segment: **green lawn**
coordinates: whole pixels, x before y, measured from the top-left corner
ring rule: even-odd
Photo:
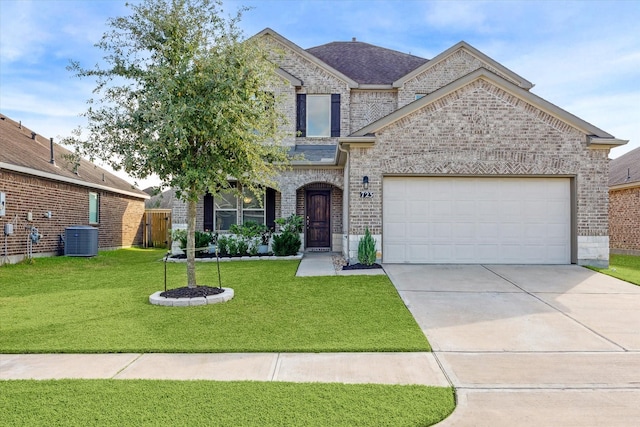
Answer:
[[[0,381],[0,411],[3,425],[20,426],[132,426],[157,425],[176,426],[180,425],[199,426],[321,426],[427,426],[437,423],[453,411],[455,405],[453,389],[421,386],[321,384],[296,383],[118,380],[60,380],[56,381]]]
[[[600,272],[626,281],[640,286],[640,256],[624,255],[619,255],[611,254],[610,259],[609,268],[606,269],[594,268],[593,269]]]
[[[3,317],[0,332],[0,353],[120,352],[338,352],[361,351],[429,351],[429,344],[386,276],[294,277],[298,261],[254,261],[221,263],[223,286],[235,289],[235,299],[222,304],[193,307],[162,307],[148,304],[149,295],[163,288],[163,251],[131,249],[105,252],[94,258],[38,258],[33,265],[22,264],[0,267],[0,311]],[[169,288],[184,286],[186,282],[186,265],[169,263],[167,267]],[[217,285],[216,263],[197,263],[199,285]]]

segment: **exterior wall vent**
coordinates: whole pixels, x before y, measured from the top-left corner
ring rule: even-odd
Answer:
[[[79,256],[90,257],[98,255],[98,229],[90,226],[70,226],[65,229],[65,235],[64,256]]]

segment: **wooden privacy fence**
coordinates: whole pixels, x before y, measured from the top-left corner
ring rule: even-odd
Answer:
[[[146,209],[144,216],[144,224],[143,243],[145,248],[146,247],[169,248],[171,243],[170,229],[171,227],[171,209]]]

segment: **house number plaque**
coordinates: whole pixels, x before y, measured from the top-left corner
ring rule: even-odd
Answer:
[[[360,198],[371,198],[373,197],[373,193],[369,191],[361,191],[360,194]]]

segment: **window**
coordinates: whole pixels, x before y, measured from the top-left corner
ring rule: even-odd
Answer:
[[[297,94],[297,101],[296,136],[303,137],[340,137],[340,94],[311,95],[303,94]]]
[[[265,224],[265,216],[264,203],[265,201],[264,192],[258,195],[255,193],[245,189],[243,192],[243,223],[250,221],[256,222],[259,224]]]
[[[99,198],[97,193],[91,192],[89,194],[89,224],[99,224]]]
[[[244,190],[240,198],[230,190],[222,191],[214,196],[207,193],[203,199],[203,229],[211,231],[228,231],[231,225],[241,222],[254,221],[260,224],[265,224],[271,228],[275,227],[275,210],[276,190],[269,188],[256,195],[247,189]]]
[[[232,189],[220,191],[214,198],[215,218],[215,230],[228,230],[232,225],[237,223],[237,213],[238,203],[237,196]]]

